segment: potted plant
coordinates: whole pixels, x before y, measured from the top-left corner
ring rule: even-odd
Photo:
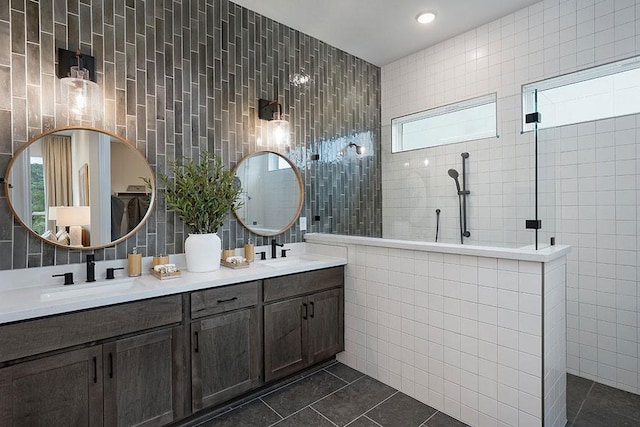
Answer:
[[[238,199],[241,189],[234,181],[234,174],[225,168],[220,157],[205,151],[200,157],[200,162],[196,163],[193,159],[187,158],[171,163],[170,167],[173,174],[168,175],[159,174],[159,180],[162,186],[160,190],[164,197],[168,208],[174,211],[189,229],[190,233],[185,242],[185,253],[188,270],[192,272],[205,272],[220,269],[221,241],[216,233],[230,210],[238,208],[241,204]]]

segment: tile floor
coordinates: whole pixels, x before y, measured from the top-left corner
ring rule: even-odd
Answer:
[[[349,426],[356,427],[456,427],[464,424],[398,391],[340,363],[336,362],[298,380],[264,394],[205,421],[192,424],[201,427],[236,427],[240,426],[263,427],[273,426],[282,427],[316,426],[321,427]],[[622,391],[568,374],[567,391],[567,402],[568,426],[574,427],[591,426],[640,426],[640,396]]]

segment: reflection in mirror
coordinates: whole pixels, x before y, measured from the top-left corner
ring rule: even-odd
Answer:
[[[20,222],[39,237],[54,244],[92,249],[109,246],[127,238],[141,226],[149,215],[153,204],[154,193],[146,187],[144,180],[148,179],[154,189],[153,173],[145,158],[127,141],[114,134],[87,128],[72,127],[50,131],[36,137],[28,143],[12,158],[7,170],[5,189],[11,209]]]
[[[264,236],[274,236],[287,230],[295,223],[302,209],[304,198],[302,178],[297,168],[285,157],[275,152],[267,151],[261,151],[249,155],[242,159],[235,168],[234,173],[242,188],[240,198],[243,203],[241,207],[234,212],[239,221],[249,230],[256,234]]]

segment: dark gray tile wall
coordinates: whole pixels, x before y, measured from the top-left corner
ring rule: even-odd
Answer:
[[[284,111],[292,126],[292,147],[285,152],[301,169],[306,191],[304,210],[311,231],[358,235],[381,236],[380,115],[380,68],[226,0],[91,0],[14,0],[0,4],[0,173],[3,177],[12,154],[30,139],[45,130],[70,124],[60,102],[59,81],[55,76],[56,48],[79,49],[96,57],[98,83],[104,90],[104,121],[99,127],[117,133],[135,144],[156,171],[165,172],[169,161],[181,156],[198,156],[203,149],[220,154],[231,169],[241,157],[264,147],[257,145],[266,123],[257,118],[257,98],[273,98],[276,83]],[[3,191],[0,195],[0,270],[80,262],[84,253],[45,245],[12,220]],[[97,259],[122,259],[136,245],[144,255],[182,252],[186,229],[159,197],[156,211],[142,230],[119,246],[95,251]],[[220,231],[224,247],[238,247],[251,237],[259,246],[268,240],[250,234],[231,215]],[[340,145],[353,140],[367,143],[370,149],[364,156],[339,155]],[[289,76],[302,70],[312,77],[307,85],[295,86],[289,82]],[[302,241],[302,233],[297,226],[277,238],[284,242]],[[321,153],[320,160],[309,160],[312,153]]]

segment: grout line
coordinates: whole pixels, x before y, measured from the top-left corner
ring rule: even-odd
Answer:
[[[576,413],[575,417],[571,420],[570,420],[572,424],[576,421],[584,405],[589,397],[590,394],[595,385],[595,381],[592,381],[592,384],[589,389],[585,396],[585,397]]]
[[[311,410],[315,412],[328,421],[334,426],[338,427],[339,426],[323,414],[319,412],[319,411],[314,408],[313,408],[310,406],[307,407],[311,409]]]
[[[329,371],[325,371],[327,370],[324,371],[347,384],[351,384],[346,379],[342,378],[335,374]],[[366,374],[362,374],[363,377]],[[360,376],[358,379],[361,378]]]
[[[260,401],[277,415],[281,418],[281,420],[285,418],[280,414],[272,407],[262,399],[262,397],[261,396]]]
[[[429,417],[420,425],[421,427],[426,425],[427,422],[437,415],[437,414],[441,411],[437,410]]]
[[[376,426],[383,427],[383,426],[371,418],[364,414],[362,414],[362,415],[356,418],[344,426],[347,427],[353,425],[356,421],[362,418],[365,418],[375,424]]]
[[[346,383],[346,384],[330,393],[325,395],[314,401],[310,403],[306,406],[294,412],[288,416],[287,417],[287,418],[302,411],[303,410],[308,407],[319,413],[321,415],[326,418],[324,415],[311,406],[315,404],[329,396],[347,387],[353,383]],[[359,379],[354,381],[354,383],[359,380],[360,378]],[[263,395],[260,399],[264,397]],[[335,425],[333,422],[331,423]],[[279,422],[282,420],[278,421]]]
[[[388,397],[381,401],[379,403],[368,409],[362,414],[366,416],[366,412],[367,413],[384,403],[400,392],[401,391],[397,390]],[[357,416],[356,420],[358,418]]]
[[[383,426],[371,418],[365,415],[362,416],[371,421],[378,426],[383,427]]]

